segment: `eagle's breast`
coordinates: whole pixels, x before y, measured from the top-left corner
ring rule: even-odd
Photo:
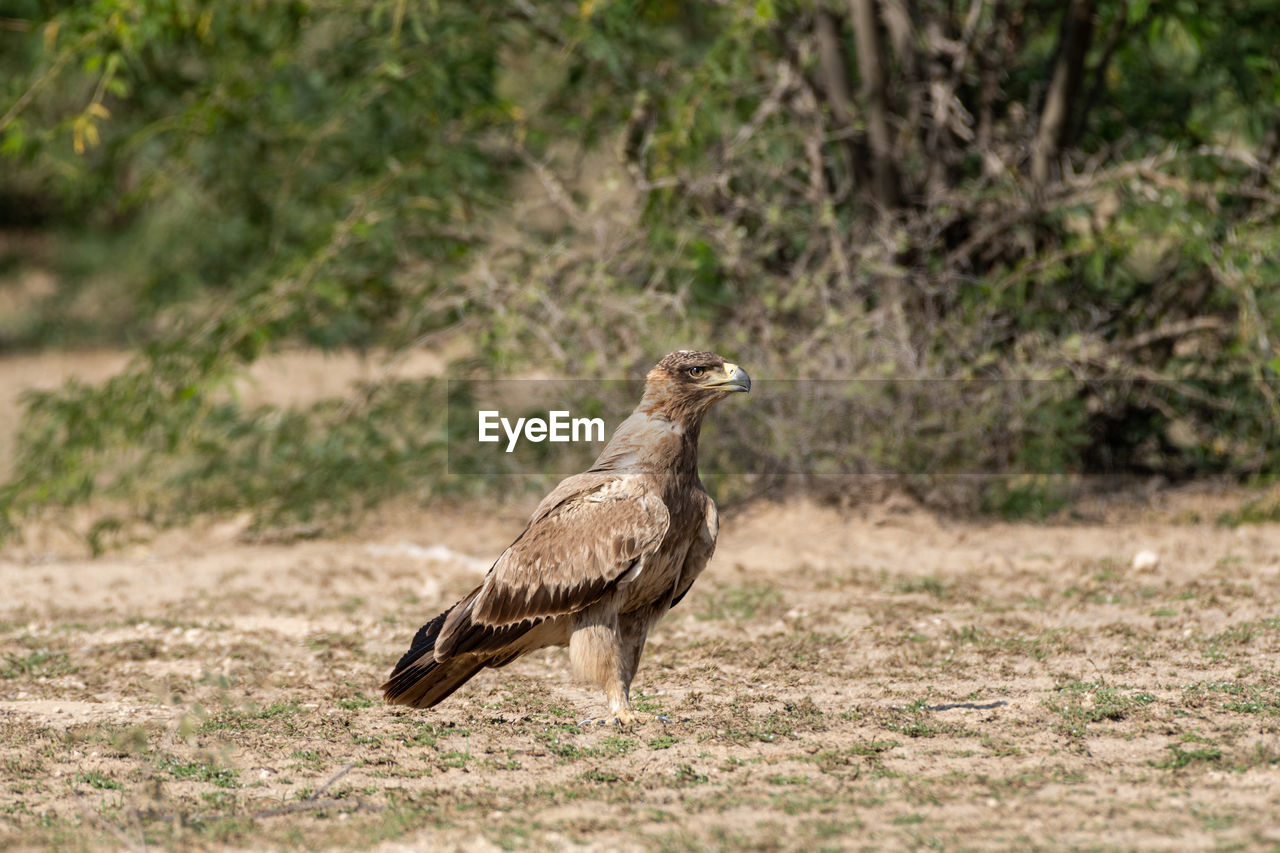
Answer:
[[[622,599],[620,611],[624,613],[645,607],[662,600],[670,600],[681,577],[690,546],[697,539],[699,525],[703,519],[705,511],[701,501],[690,500],[687,492],[680,499],[666,503],[671,517],[668,529],[658,548],[646,559],[640,572],[628,583],[620,588]],[[701,490],[695,490],[694,495],[701,496]]]

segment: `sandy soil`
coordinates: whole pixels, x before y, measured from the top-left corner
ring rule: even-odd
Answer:
[[[132,542],[100,559],[89,559],[75,519],[38,529],[0,555],[0,848],[363,849],[762,849],[1275,849],[1280,843],[1280,525],[1221,528],[1208,521],[1248,496],[1200,491],[1100,502],[1070,525],[991,524],[934,517],[901,500],[850,512],[799,502],[726,513],[718,553],[707,574],[653,635],[636,685],[641,709],[659,716],[628,731],[579,721],[603,714],[603,698],[572,683],[563,650],[548,651],[480,676],[440,708],[428,712],[386,708],[377,688],[419,624],[469,589],[522,526],[533,499],[496,507],[388,507],[343,539],[286,545],[246,544],[244,519],[217,519]],[[351,357],[287,354],[259,363],[239,391],[246,400],[299,406],[378,375],[380,364]],[[10,451],[17,394],[76,376],[99,382],[126,364],[117,352],[0,360],[0,469]],[[431,375],[442,365],[426,354],[394,367],[397,375]]]
[[[586,849],[1269,849],[1280,843],[1280,618],[1280,528],[1178,523],[1188,506],[1128,510],[1123,521],[1051,526],[964,523],[937,519],[899,501],[852,514],[800,502],[730,514],[711,570],[654,635],[637,682],[643,708],[670,718],[628,730],[576,722],[603,713],[603,699],[572,683],[563,651],[548,651],[482,675],[434,712],[395,710],[380,703],[376,688],[419,624],[468,589],[521,526],[526,507],[389,509],[347,539],[280,546],[241,544],[235,521],[169,533],[96,561],[27,544],[0,556],[0,846],[177,847],[187,848],[550,849],[576,842]],[[1155,566],[1132,568],[1142,549],[1159,555]]]

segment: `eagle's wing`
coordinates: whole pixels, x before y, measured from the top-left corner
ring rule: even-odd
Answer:
[[[578,611],[600,599],[613,584],[631,572],[642,571],[644,558],[658,547],[669,527],[669,514],[660,496],[642,475],[604,476],[597,474],[568,478],[542,503],[524,533],[499,557],[480,586],[454,608],[445,621],[434,647],[437,661],[466,651],[496,651],[530,626],[545,619]]]
[[[679,603],[688,592],[694,582],[706,566],[714,552],[718,533],[718,512],[715,502],[703,491],[702,496],[705,503],[703,524],[699,527],[695,538],[688,549],[679,580],[676,585],[670,607]]]

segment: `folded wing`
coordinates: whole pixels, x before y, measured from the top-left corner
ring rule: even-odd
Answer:
[[[661,498],[642,475],[583,474],[566,480],[542,502],[526,530],[497,560],[480,586],[420,630],[413,647],[401,660],[384,688],[388,700],[425,708],[437,703],[485,666],[500,666],[538,645],[535,628],[546,620],[580,611],[601,599],[613,586],[643,571],[645,558],[657,549],[669,527],[669,515]]]

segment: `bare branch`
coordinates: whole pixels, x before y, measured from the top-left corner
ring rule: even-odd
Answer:
[[[1077,99],[1084,71],[1085,59],[1092,39],[1095,0],[1071,0],[1065,12],[1052,80],[1041,115],[1037,136],[1033,145],[1031,172],[1034,183],[1038,186],[1046,185],[1053,172],[1053,165],[1068,137],[1071,113]]]
[[[879,31],[874,0],[848,0],[857,48],[862,95],[866,103],[868,132],[872,161],[874,199],[884,211],[891,211],[897,208],[899,203],[898,179],[889,127],[889,106],[887,88],[886,59]]]

